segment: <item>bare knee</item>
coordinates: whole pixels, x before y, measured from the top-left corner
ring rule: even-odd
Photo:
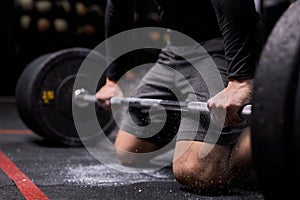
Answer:
[[[175,162],[173,165],[173,172],[175,177],[178,182],[184,185],[189,188],[197,190],[208,191],[223,189],[227,187],[227,179],[226,175],[221,173],[217,173],[217,171],[221,169],[216,169],[216,167],[211,164],[204,163],[200,164],[199,162],[197,163],[190,162],[190,163]]]
[[[115,143],[115,151],[117,156],[122,164],[127,165],[139,165],[140,158],[144,158],[143,153],[146,153],[151,152],[157,149],[158,148],[156,145],[139,138],[136,137],[124,131],[120,130],[117,135]]]
[[[127,166],[140,168],[149,166],[151,165],[150,162],[154,155],[148,154],[151,151],[146,151],[145,153],[145,150],[142,145],[140,147],[140,145],[135,148],[133,148],[125,150],[116,146],[115,151],[118,158],[121,163],[122,164]]]
[[[213,191],[224,189],[228,187],[229,179],[227,168],[226,155],[220,156],[214,152],[217,156],[216,157],[209,155],[204,158],[199,158],[198,149],[197,147],[192,145],[183,155],[174,160],[173,165],[173,173],[177,181],[183,185],[191,189],[208,192]]]
[[[131,141],[126,141],[125,139],[126,143],[123,144],[123,141],[122,143],[118,142],[115,143],[115,151],[118,158],[123,165],[130,165],[132,166],[138,164],[142,153],[143,151],[142,145]]]
[[[126,165],[130,165],[135,163],[137,159],[136,157],[135,159],[135,155],[134,157],[131,152],[125,151],[115,146],[115,150],[117,157],[121,163],[121,164]]]

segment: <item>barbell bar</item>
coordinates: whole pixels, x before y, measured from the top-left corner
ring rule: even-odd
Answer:
[[[161,105],[165,110],[178,111],[187,111],[194,112],[192,111],[205,112],[210,112],[207,106],[207,102],[189,101],[176,101],[157,99],[144,98],[122,97],[112,97],[110,100],[110,105],[115,106],[119,106],[142,107],[156,107],[160,108]],[[73,103],[78,106],[81,107],[87,106],[90,103],[95,103],[100,106],[103,106],[98,100],[95,95],[91,95],[85,88],[75,89],[73,96]],[[248,117],[251,113],[252,104],[247,104],[242,107],[239,112],[239,115],[244,118]]]

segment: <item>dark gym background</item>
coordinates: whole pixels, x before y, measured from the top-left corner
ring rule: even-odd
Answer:
[[[1,47],[0,56],[1,62],[0,75],[0,96],[14,96],[16,84],[20,74],[29,62],[43,54],[70,47],[83,47],[92,48],[104,40],[104,19],[106,0],[9,0],[2,2],[2,11],[0,14],[0,21],[2,26],[0,30],[1,35],[0,40]],[[135,26],[159,26],[159,10],[153,0],[139,0],[136,5]],[[263,13],[262,18],[264,22],[265,35],[262,37],[266,38],[272,29],[278,18],[281,14],[289,5],[288,0],[278,5],[262,9]],[[155,57],[157,52],[153,52]]]
[[[1,48],[0,57],[2,62],[1,66],[0,91],[0,96],[14,96],[16,84],[20,74],[29,62],[43,54],[70,47],[82,47],[93,48],[104,40],[104,19],[106,0],[14,0],[4,1],[0,18],[2,26],[0,30],[1,32]],[[146,0],[141,0],[136,6],[136,26],[155,26],[159,24],[159,12],[157,7],[152,1]],[[142,6],[147,3],[149,6]]]

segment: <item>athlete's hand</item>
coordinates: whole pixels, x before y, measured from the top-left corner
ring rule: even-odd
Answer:
[[[107,77],[106,82],[106,84],[100,88],[98,92],[96,93],[96,97],[101,104],[102,104],[104,108],[108,109],[110,105],[110,98],[113,97],[122,97],[123,95],[123,93],[119,86],[118,87],[117,81],[115,81],[109,80]]]
[[[210,99],[208,100],[207,105],[211,112],[211,116],[214,121],[218,123],[222,122],[222,114],[226,113],[225,125],[231,125],[240,123],[245,119],[241,119],[238,112],[244,105],[250,102],[252,91],[253,82],[251,78],[247,80],[234,80],[230,81],[227,87]]]

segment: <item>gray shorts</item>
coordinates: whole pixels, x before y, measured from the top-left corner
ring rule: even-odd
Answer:
[[[205,102],[225,87],[228,82],[224,55],[223,42],[219,37],[193,46],[183,46],[177,47],[169,43],[161,52],[158,60],[150,70],[145,75],[137,88],[131,94],[132,97],[170,100],[175,101],[200,101]],[[230,145],[235,144],[237,139],[241,132],[246,126],[246,122],[232,126],[227,126],[216,129],[212,127],[209,113],[189,112],[181,112],[180,110],[168,111],[157,109],[145,109],[130,107],[125,112],[120,128],[125,131],[138,137],[161,146],[165,145],[174,139],[179,140],[185,140],[202,141],[224,145]],[[174,51],[180,54],[174,53]]]

